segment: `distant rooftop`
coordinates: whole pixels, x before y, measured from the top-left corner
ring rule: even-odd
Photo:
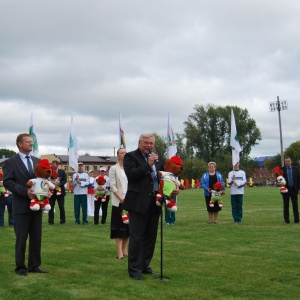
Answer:
[[[105,156],[101,155],[97,156],[83,155],[78,157],[78,162],[82,162],[87,165],[91,165],[100,166],[102,165],[108,167],[113,165],[118,162],[117,161],[117,157],[115,156]],[[68,165],[69,157],[69,155],[62,155],[48,154],[44,154],[46,155],[41,155],[41,158],[46,158],[50,160],[56,159],[60,161],[63,165]],[[0,160],[0,166],[2,166],[4,161],[8,159],[8,158],[3,156]]]
[[[8,159],[9,158],[4,156],[6,155],[2,155],[2,157],[0,159],[0,163],[1,163]]]
[[[259,157],[254,160],[257,161],[260,167],[263,167],[264,165],[265,160],[270,160],[274,158],[274,156],[261,156],[263,157]]]
[[[117,161],[117,157],[115,156],[91,156],[85,155],[83,156],[79,156],[78,161],[80,161],[84,163],[106,163],[110,162],[111,163],[116,163]],[[57,155],[61,160],[63,162],[67,162],[69,158],[69,156],[67,155]]]

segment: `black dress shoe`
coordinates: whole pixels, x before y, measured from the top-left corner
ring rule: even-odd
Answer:
[[[143,280],[145,279],[141,276],[133,276],[129,275],[130,277],[131,278],[135,280]]]
[[[147,269],[142,271],[143,274],[155,274],[155,273],[150,267],[148,268]]]
[[[37,268],[27,271],[30,273],[48,273],[48,271],[44,270],[41,269],[37,267]]]
[[[27,270],[23,269],[19,269],[21,270],[16,270],[15,273],[21,276],[27,276],[28,274]]]

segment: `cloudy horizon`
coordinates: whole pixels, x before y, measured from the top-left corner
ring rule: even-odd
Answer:
[[[277,96],[288,102],[288,111],[281,111],[281,117],[284,149],[300,138],[296,123],[300,111],[298,103],[299,87],[299,24],[300,2],[292,0],[288,4],[284,1],[232,0],[225,1],[217,0],[205,1],[197,0],[175,1],[167,0],[146,2],[137,0],[87,1],[56,0],[52,1],[11,1],[5,0],[0,2],[0,99],[1,107],[0,130],[0,147],[16,151],[15,141],[17,134],[28,131],[32,113],[41,154],[67,154],[70,126],[72,116],[81,154],[88,153],[92,155],[114,155],[114,149],[119,147],[119,113],[121,113],[128,151],[136,148],[139,135],[144,132],[155,132],[161,136],[166,136],[168,111],[171,114],[174,133],[183,133],[184,123],[197,105],[238,106],[247,110],[262,133],[262,140],[251,150],[250,157],[268,156],[280,153],[278,113],[269,111],[269,102],[277,101]]]

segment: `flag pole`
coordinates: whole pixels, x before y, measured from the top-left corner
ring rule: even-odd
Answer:
[[[33,140],[33,145],[32,150],[30,154],[34,156],[39,158],[40,157],[39,150],[38,142],[37,137],[35,133],[33,117],[33,112],[31,115],[29,130],[29,134]]]
[[[233,110],[231,107],[231,130],[230,141],[230,145],[232,148],[232,162],[233,168],[235,164],[240,161],[240,153],[242,150],[242,148],[238,140],[236,124]]]
[[[119,134],[120,144],[119,148],[123,148],[126,149],[126,145],[125,134],[122,122],[122,119],[121,112],[119,112]]]
[[[67,179],[67,185],[69,192],[71,191],[70,187],[69,176],[69,170],[70,172],[69,167],[70,169],[69,164],[69,146],[68,144],[67,151],[67,155],[68,159],[67,160],[67,173],[66,171]]]
[[[78,160],[79,156],[78,151],[79,149],[77,139],[75,132],[75,130],[73,124],[73,117],[71,117],[71,125],[69,141],[69,163],[68,165],[74,169],[74,173],[77,173],[78,171]]]

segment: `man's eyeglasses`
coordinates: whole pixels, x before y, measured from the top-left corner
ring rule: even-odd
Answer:
[[[30,144],[34,144],[34,142],[32,141],[23,141],[22,143]]]

